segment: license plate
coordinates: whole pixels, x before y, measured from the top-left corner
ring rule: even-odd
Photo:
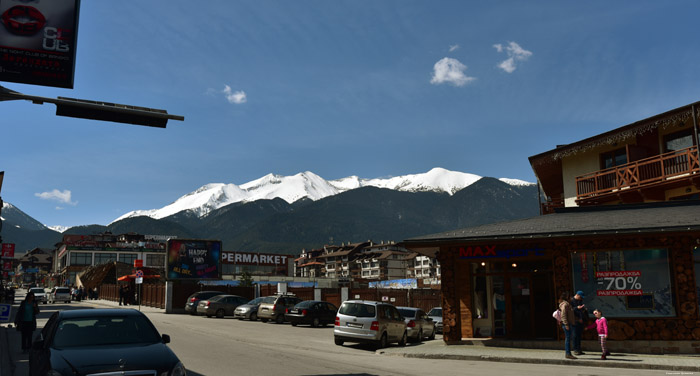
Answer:
[[[355,323],[347,323],[347,326],[353,328],[362,328],[363,326],[363,324]]]

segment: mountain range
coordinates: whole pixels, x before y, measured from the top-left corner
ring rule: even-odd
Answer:
[[[295,254],[303,248],[368,240],[379,241],[400,241],[410,237],[500,221],[534,216],[539,213],[537,188],[534,184],[514,179],[483,178],[476,175],[436,168],[426,173],[382,179],[362,179],[355,176],[328,182],[310,171],[291,176],[269,175],[242,185],[217,183],[205,185],[160,209],[132,211],[121,216],[107,226],[99,225],[79,226],[65,230],[63,234],[90,234],[102,232],[154,234],[223,240],[224,249]],[[2,210],[3,227],[2,232],[3,241],[17,243],[17,253],[37,247],[52,248],[62,237],[61,233],[48,228],[9,203]]]

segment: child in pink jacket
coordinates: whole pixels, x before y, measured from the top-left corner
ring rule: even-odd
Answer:
[[[593,313],[595,314],[596,320],[595,324],[597,328],[597,332],[599,337],[602,350],[602,354],[601,359],[606,361],[606,356],[610,354],[607,350],[606,346],[606,342],[608,334],[607,322],[606,318],[602,316],[601,310],[597,309]]]

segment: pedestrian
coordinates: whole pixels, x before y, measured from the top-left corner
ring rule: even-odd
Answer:
[[[584,297],[584,292],[579,290],[576,293],[570,303],[575,317],[572,327],[572,342],[573,350],[575,355],[584,355],[581,346],[581,341],[584,328],[588,320],[588,312],[583,301]]]
[[[98,298],[98,291],[97,287],[94,287],[92,291],[93,293],[93,300],[97,300]]]
[[[37,325],[36,317],[40,311],[33,292],[29,292],[21,303],[15,317],[15,323],[17,330],[21,332],[21,345],[23,352],[27,352],[31,347],[33,333]]]
[[[121,306],[123,304],[125,295],[124,286],[120,284],[118,293],[119,295],[119,305]]]
[[[592,312],[596,318],[595,324],[596,326],[598,335],[600,342],[602,353],[601,360],[606,360],[606,356],[611,354],[607,349],[606,345],[608,333],[608,329],[607,322],[606,318],[602,316],[602,311],[599,309],[597,309]]]
[[[559,309],[561,312],[561,323],[565,336],[565,359],[577,359],[571,352],[571,341],[572,325],[574,321],[574,315],[572,307],[569,301],[570,296],[568,292],[562,292],[560,296],[559,303]]]
[[[130,303],[131,292],[129,286],[126,286],[124,290],[124,298],[125,296],[124,303],[125,305],[129,305]]]

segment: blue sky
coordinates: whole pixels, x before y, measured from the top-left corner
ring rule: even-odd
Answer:
[[[28,94],[51,97],[64,96],[159,108],[186,118],[184,122],[170,121],[166,129],[57,117],[53,105],[38,106],[27,102],[2,102],[0,168],[6,172],[1,197],[47,225],[106,224],[130,210],[159,208],[207,183],[244,183],[270,173],[290,175],[309,170],[329,180],[354,175],[373,178],[425,172],[435,167],[500,178],[504,177],[535,181],[527,157],[699,100],[700,52],[697,25],[700,3],[693,1],[368,1],[215,1],[153,0],[145,1],[83,1],[80,12],[75,87],[71,90],[2,82],[2,86]]]

